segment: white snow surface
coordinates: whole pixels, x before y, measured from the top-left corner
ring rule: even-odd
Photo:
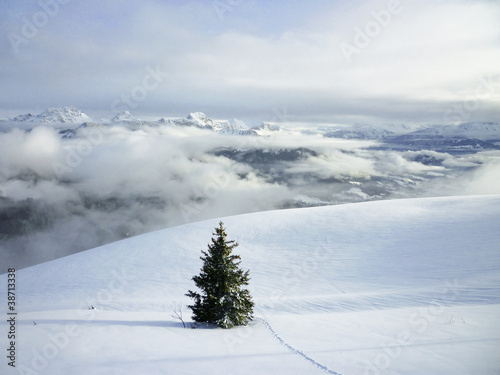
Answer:
[[[1,374],[319,374],[324,373],[350,375],[376,374],[461,375],[500,374],[500,196],[483,196],[397,200],[264,212],[223,218],[229,238],[240,242],[234,252],[242,256],[241,268],[250,269],[250,289],[255,301],[255,319],[247,326],[227,330],[211,327],[185,328],[173,315],[172,307],[180,305],[187,325],[191,323],[187,290],[196,288],[190,277],[199,273],[201,249],[205,251],[219,218],[171,228],[139,236],[17,271],[16,278],[17,311],[16,370],[8,367],[4,356]],[[4,318],[0,325],[6,342],[7,322]],[[0,278],[6,289],[7,277],[4,273]]]

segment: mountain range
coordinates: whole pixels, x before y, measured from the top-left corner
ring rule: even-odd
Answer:
[[[389,124],[383,125],[357,124],[350,126],[325,126],[316,128],[311,127],[306,131],[308,134],[315,133],[324,137],[331,138],[366,140],[371,140],[379,142],[377,148],[401,150],[435,150],[454,153],[464,153],[500,149],[500,122],[470,122],[456,125],[447,125],[443,124],[425,125]],[[94,119],[72,105],[58,108],[49,108],[37,115],[28,114],[22,114],[12,118],[0,120],[4,123],[21,124],[51,124],[60,128],[63,137],[72,137],[79,127],[100,126],[124,126],[134,129],[143,126],[168,126],[193,127],[212,131],[223,134],[269,136],[277,132],[290,132],[280,125],[263,122],[259,126],[249,127],[243,122],[238,120],[231,121],[211,119],[202,112],[194,112],[183,118],[167,118],[163,117],[155,121],[148,121],[136,118],[128,111],[124,111],[117,114],[109,120]]]
[[[203,112],[196,112],[190,113],[186,118],[167,118],[163,117],[155,121],[148,121],[136,118],[128,111],[123,111],[117,114],[109,120],[100,120],[92,118],[80,110],[72,106],[67,106],[58,108],[50,108],[37,115],[33,115],[30,113],[22,114],[12,118],[1,120],[3,122],[34,124],[34,123],[60,125],[81,125],[81,127],[98,126],[106,126],[119,125],[131,128],[135,128],[146,125],[151,126],[169,125],[185,127],[195,127],[209,130],[224,134],[243,135],[268,135],[270,133],[282,130],[280,126],[264,123],[255,127],[248,127],[241,121],[235,120],[232,122],[224,120],[214,120],[207,117]],[[65,129],[61,129],[61,134],[67,137],[79,128],[73,126]]]

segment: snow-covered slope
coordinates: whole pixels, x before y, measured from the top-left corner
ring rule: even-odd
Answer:
[[[251,271],[250,288],[256,303],[256,320],[248,326],[229,330],[207,328],[184,329],[180,321],[172,317],[172,307],[180,305],[189,327],[186,291],[194,286],[190,279],[201,267],[200,250],[205,250],[218,219],[171,228],[136,237],[18,271],[16,276],[17,314],[16,366],[36,374],[267,374],[454,374],[496,374],[500,373],[500,206],[500,196],[486,196],[384,201],[315,208],[274,211],[223,218],[229,236],[241,245],[234,251],[242,256],[242,267]],[[7,275],[1,275],[2,284],[6,287]],[[0,324],[6,333],[7,324],[4,318]]]

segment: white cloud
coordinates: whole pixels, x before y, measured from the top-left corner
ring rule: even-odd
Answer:
[[[152,1],[140,5],[122,4],[117,11],[115,2],[68,3],[16,56],[10,47],[6,49],[0,74],[6,87],[1,101],[6,105],[34,108],[72,104],[86,109],[90,107],[108,110],[114,100],[140,83],[146,66],[159,66],[171,75],[136,108],[140,111],[179,115],[188,110],[200,110],[223,116],[258,117],[272,116],[272,107],[287,105],[291,113],[302,119],[319,117],[348,122],[355,116],[366,116],[371,119],[437,121],[450,101],[465,100],[473,96],[478,76],[500,77],[498,40],[500,34],[499,3],[484,0],[472,3],[458,0],[436,2],[427,1],[411,2],[401,1],[402,11],[392,16],[390,21],[348,64],[339,47],[341,43],[354,43],[356,28],[362,29],[374,19],[373,12],[383,11],[388,6],[386,1],[369,1],[362,4],[319,2],[314,5],[287,4],[286,9],[276,4],[253,2],[239,4],[221,20],[211,5],[198,2],[177,3]],[[483,99],[483,106],[474,113],[476,118],[498,116],[498,109],[491,105],[500,95],[499,88],[494,95]],[[20,30],[19,18],[4,16],[6,31]],[[36,3],[24,12],[36,12]]]
[[[16,129],[0,135],[0,207],[21,207],[28,221],[36,218],[45,222],[46,228],[30,229],[30,233],[0,244],[12,250],[43,251],[59,256],[129,236],[169,226],[202,219],[293,206],[297,201],[334,203],[372,198],[426,194],[439,195],[457,193],[492,193],[498,190],[498,165],[485,164],[495,155],[479,154],[463,157],[427,152],[403,153],[368,149],[374,142],[341,140],[297,133],[277,133],[270,137],[229,136],[189,127],[161,126],[144,126],[134,131],[118,126],[98,128],[102,136],[89,148],[81,147],[87,140],[84,134],[72,139],[62,139],[53,128],[37,127],[28,133]],[[213,150],[239,150],[257,158],[252,164],[242,159],[220,156]],[[421,155],[435,158],[442,166],[425,165],[416,161]],[[463,174],[461,170],[481,163],[485,165],[474,174]],[[55,161],[66,167],[61,175],[53,169]],[[266,153],[277,156],[258,162],[260,155]],[[86,151],[79,158],[75,157],[75,150]],[[279,154],[286,149],[292,153]]]
[[[496,194],[500,194],[500,156],[497,152],[495,156],[491,156],[484,162],[486,163],[466,177],[464,184],[461,190],[466,194],[481,195]]]
[[[0,138],[0,176],[7,178],[21,169],[26,172],[33,171],[44,175],[52,171],[52,163],[56,160],[61,151],[61,143],[59,135],[52,129],[44,127],[38,127],[27,133],[15,129],[6,134],[2,134]]]

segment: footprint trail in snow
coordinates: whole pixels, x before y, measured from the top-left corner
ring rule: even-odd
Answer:
[[[299,355],[312,364],[317,367],[330,374],[337,375],[341,375],[341,374],[330,369],[326,366],[321,364],[310,357],[301,351],[293,347],[289,344],[283,340],[267,321],[261,318],[256,317],[255,319],[263,323],[267,328],[272,335],[284,346],[295,354]]]

